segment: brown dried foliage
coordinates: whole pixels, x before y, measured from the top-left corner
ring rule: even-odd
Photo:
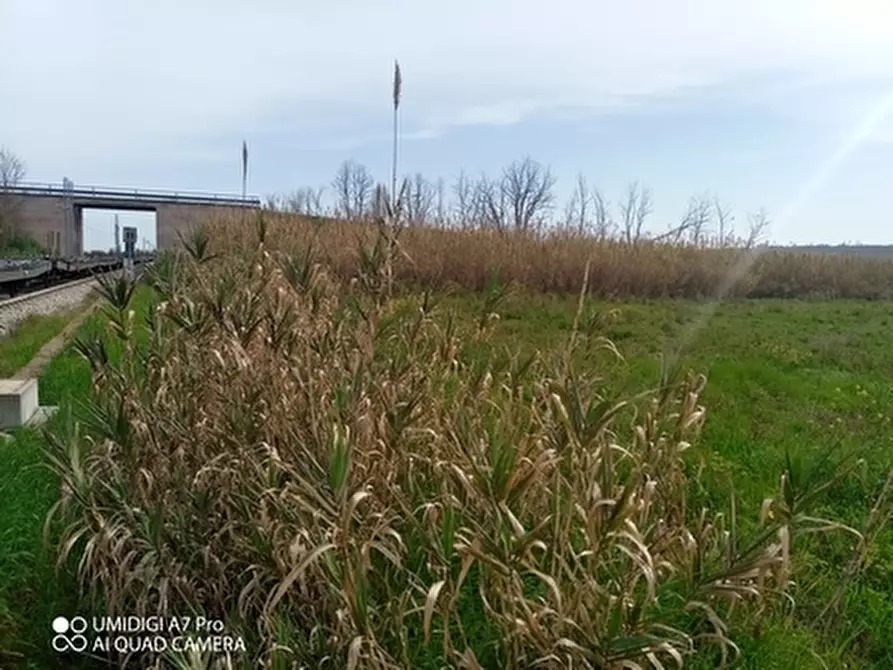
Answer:
[[[535,291],[577,293],[586,264],[590,264],[589,292],[592,296],[610,298],[712,298],[722,286],[726,298],[840,298],[893,299],[893,260],[841,255],[772,250],[747,245],[746,239],[734,244],[706,238],[699,244],[642,239],[631,245],[621,239],[580,234],[567,227],[544,232],[501,231],[485,227],[458,229],[443,226],[407,227],[401,233],[402,261],[394,269],[396,281],[437,289],[455,285],[480,291],[496,273],[502,283],[516,283]],[[347,280],[360,270],[357,244],[372,245],[379,231],[375,224],[267,212],[266,219],[277,249],[290,253],[304,253],[311,240],[319,258],[339,278]],[[225,218],[211,222],[212,237],[219,247],[232,250],[252,244],[253,230]],[[727,286],[733,273],[736,282]]]
[[[688,509],[685,456],[706,416],[699,398],[705,380],[694,375],[656,390],[635,408],[605,396],[596,370],[575,369],[567,352],[502,362],[471,352],[467,345],[485,337],[493,322],[483,317],[480,330],[439,311],[430,295],[389,300],[383,236],[349,254],[350,227],[326,227],[324,257],[305,252],[312,224],[285,220],[244,229],[230,222],[187,239],[188,253],[161,258],[152,274],[158,298],[141,337],[128,306],[132,286],[122,279],[105,285],[109,323],[121,355],[100,339],[78,343],[93,367],[98,399],[91,404],[87,429],[56,437],[49,453],[65,487],[54,517],[65,523],[60,561],[77,554],[84,588],[102,597],[104,614],[182,615],[197,611],[220,618],[251,640],[249,657],[231,660],[269,667],[539,667],[614,668],[679,666],[705,644],[719,649],[724,659],[735,651],[724,619],[736,602],[760,612],[789,584],[791,536],[802,527],[831,526],[803,515],[800,495],[784,477],[778,501],[768,501],[755,537],[739,538],[736,513]],[[543,241],[408,231],[396,244],[395,276],[432,284],[462,278],[470,287],[482,284],[497,258],[508,273],[542,288],[569,288],[587,273],[575,269],[591,253],[593,290],[630,291],[665,272],[692,273],[694,284],[708,281],[709,265],[686,270],[687,251],[639,250],[651,261],[665,257],[675,271],[637,264],[613,279],[610,269],[624,267],[620,248],[559,239]],[[599,347],[616,355],[611,342],[577,332],[567,347]],[[193,659],[180,667],[205,667]]]

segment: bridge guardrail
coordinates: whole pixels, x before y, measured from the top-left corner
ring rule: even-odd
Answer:
[[[3,193],[12,193],[24,195],[44,195],[64,197],[130,201],[159,202],[253,206],[259,207],[261,203],[260,197],[254,196],[243,197],[238,195],[191,191],[173,191],[157,189],[135,189],[89,186],[79,186],[69,189],[56,184],[33,182],[27,182],[0,188]]]

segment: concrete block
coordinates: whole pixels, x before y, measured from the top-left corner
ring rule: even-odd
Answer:
[[[0,430],[15,428],[28,424],[39,408],[38,395],[38,380],[33,378],[24,380],[8,379],[0,379]]]

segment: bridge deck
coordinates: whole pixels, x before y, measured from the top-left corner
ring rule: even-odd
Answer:
[[[238,207],[260,207],[261,199],[256,196],[243,197],[239,195],[199,192],[146,189],[132,189],[86,186],[67,188],[54,184],[22,183],[15,186],[3,188],[3,192],[25,196],[70,198],[86,205],[93,203],[99,206],[106,207],[120,202],[125,207],[127,203],[148,205],[167,204],[175,204]]]

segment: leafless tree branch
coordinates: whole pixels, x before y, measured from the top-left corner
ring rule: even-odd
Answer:
[[[340,166],[332,183],[335,196],[335,203],[336,213],[345,218],[351,219],[360,218],[368,214],[373,205],[373,200],[375,181],[366,167],[353,161],[345,161]]]
[[[508,194],[502,183],[482,175],[475,185],[474,194],[474,209],[480,216],[481,224],[501,232],[506,232],[508,225],[509,215]]]
[[[437,197],[437,193],[434,186],[421,173],[417,173],[411,178],[405,178],[401,188],[401,200],[404,205],[408,225],[425,225],[431,219]]]
[[[747,239],[745,241],[745,248],[750,249],[756,246],[760,243],[763,236],[768,230],[770,223],[767,212],[762,207],[757,213],[749,215],[749,231]]]
[[[554,201],[553,188],[556,181],[550,170],[546,167],[527,156],[523,160],[513,162],[504,169],[500,186],[506,204],[510,211],[513,227],[517,230],[525,232],[541,226],[551,211]]]
[[[713,203],[714,215],[717,221],[718,244],[721,246],[726,246],[734,240],[734,216],[728,208],[722,203],[718,197],[715,197]]]
[[[23,181],[27,171],[25,163],[11,151],[4,147],[0,147],[0,236],[3,242],[14,234],[19,225],[22,205],[22,198],[10,191]]]
[[[465,172],[461,171],[452,187],[454,197],[451,212],[457,223],[461,229],[468,229],[480,221],[480,212],[478,208],[477,188],[475,183],[467,176]]]
[[[644,226],[647,218],[652,212],[652,202],[650,189],[640,186],[636,181],[628,187],[625,200],[620,204],[622,232],[623,238],[626,243],[632,245],[638,243],[644,234]]]

